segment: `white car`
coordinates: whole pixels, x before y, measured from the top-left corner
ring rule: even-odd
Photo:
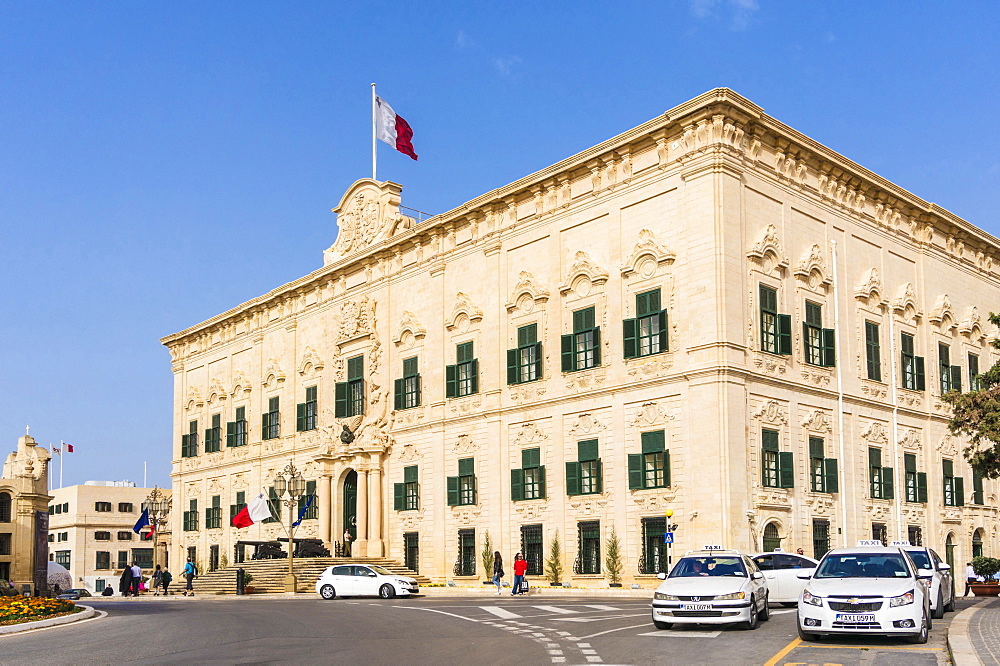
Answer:
[[[656,629],[670,629],[675,624],[725,624],[742,622],[745,629],[756,629],[759,622],[769,619],[768,590],[762,573],[750,558],[736,551],[709,550],[690,552],[678,560],[669,575],[659,574],[662,581],[655,592],[652,604],[652,620]]]
[[[323,571],[316,583],[316,591],[324,599],[330,600],[336,597],[365,596],[378,596],[388,599],[397,596],[407,596],[419,593],[419,588],[415,579],[397,574],[383,567],[376,565],[340,565],[330,567]]]
[[[754,554],[751,557],[763,573],[769,592],[769,601],[778,602],[787,607],[792,607],[796,605],[806,582],[797,576],[804,570],[815,569],[818,563],[815,559],[802,555],[780,552]]]
[[[799,635],[802,640],[814,640],[821,634],[871,634],[904,636],[913,643],[926,643],[932,622],[927,587],[919,580],[917,568],[910,557],[899,547],[855,547],[828,551],[813,572],[806,570],[798,575],[809,579],[799,601],[797,615]]]
[[[934,619],[942,619],[945,612],[953,612],[955,602],[951,568],[947,563],[942,562],[937,553],[930,548],[906,545],[902,547],[917,566],[919,578],[929,586],[931,611]]]

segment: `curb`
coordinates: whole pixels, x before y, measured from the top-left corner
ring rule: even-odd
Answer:
[[[107,602],[136,603],[222,601],[235,600],[257,601],[270,600],[298,600],[321,599],[314,591],[294,593],[256,593],[243,596],[207,593],[193,597],[174,596],[166,597],[116,597],[100,598],[101,603]],[[524,597],[553,599],[566,598],[600,597],[605,598],[609,597],[630,598],[651,601],[655,590],[650,588],[632,589],[565,588],[531,587]],[[432,599],[437,598],[473,598],[496,599],[493,586],[483,586],[482,588],[448,587],[421,588],[416,598]],[[509,586],[500,597],[509,596]],[[408,597],[397,597],[403,599]]]
[[[11,634],[66,624],[94,617],[97,613],[94,608],[86,606],[81,606],[84,610],[78,613],[71,615],[25,623],[14,625],[0,627],[0,635]]]
[[[979,659],[968,635],[968,629],[969,623],[974,614],[984,605],[991,600],[985,599],[956,614],[949,626],[947,643],[952,655],[955,666],[982,666],[982,661]]]

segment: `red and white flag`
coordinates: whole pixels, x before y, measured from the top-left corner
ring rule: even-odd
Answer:
[[[377,137],[400,152],[409,156],[415,160],[419,159],[412,145],[413,132],[408,123],[400,116],[381,98],[376,95],[376,133]]]
[[[73,453],[74,449],[73,445],[69,444],[65,444],[65,448],[67,453]]]
[[[273,517],[265,495],[262,493],[249,502],[232,520],[232,526],[239,528],[248,527],[254,524]]]

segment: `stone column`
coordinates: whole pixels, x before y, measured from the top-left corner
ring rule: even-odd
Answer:
[[[319,531],[318,538],[321,539],[326,547],[332,550],[331,527],[332,509],[331,494],[331,477],[328,475],[320,475],[317,486]]]
[[[357,538],[355,542],[352,546],[352,555],[359,556],[367,556],[368,522],[368,470],[357,469],[357,500],[356,504],[357,524]]]
[[[381,470],[377,455],[373,455],[369,484],[369,491],[370,495],[368,524],[369,530],[369,539],[367,553],[369,557],[382,557],[384,553],[384,545],[382,539],[382,503]]]

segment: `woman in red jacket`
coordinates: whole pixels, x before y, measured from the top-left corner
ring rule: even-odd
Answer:
[[[521,588],[524,581],[524,576],[528,566],[527,562],[520,553],[516,553],[513,566],[514,578],[511,595],[520,594],[522,593]]]

